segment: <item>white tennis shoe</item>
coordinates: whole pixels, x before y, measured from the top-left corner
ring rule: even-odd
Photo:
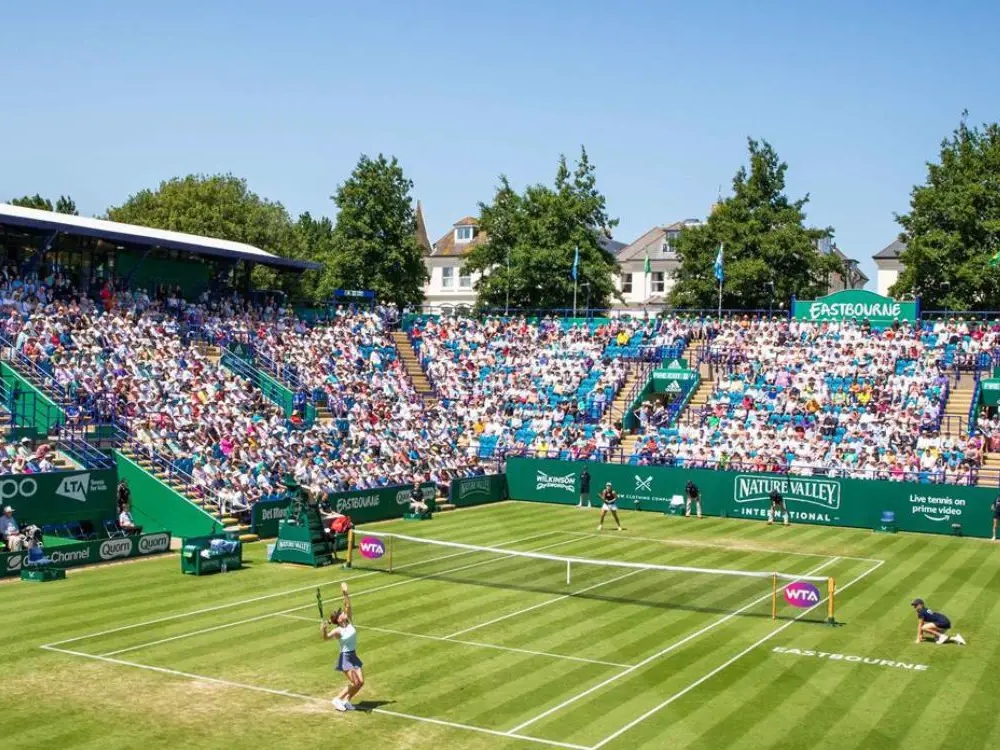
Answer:
[[[339,698],[333,698],[331,702],[335,709],[339,711],[343,712],[348,710],[346,702],[342,700],[338,697]]]

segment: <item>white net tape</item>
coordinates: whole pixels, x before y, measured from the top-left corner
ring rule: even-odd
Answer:
[[[765,572],[723,569],[715,569],[610,560],[599,560],[584,558],[554,555],[542,553],[481,546],[411,536],[393,533],[373,532],[366,532],[361,533],[355,532],[356,538],[360,536],[399,540],[425,545],[429,545],[481,553],[490,553],[505,557],[517,557],[544,560],[572,565],[583,565],[603,567],[733,576],[762,579],[775,579],[786,581],[801,581],[826,582],[829,577],[782,573],[777,571]]]

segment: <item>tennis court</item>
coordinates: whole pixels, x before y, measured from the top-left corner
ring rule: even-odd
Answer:
[[[309,582],[235,600],[74,633],[42,646],[47,651],[182,680],[328,708],[331,725],[369,726],[375,717],[448,730],[456,747],[552,746],[579,748],[661,746],[655,737],[714,694],[712,681],[722,677],[753,681],[755,670],[773,662],[772,645],[835,638],[840,628],[827,627],[825,599],[807,611],[780,602],[777,621],[772,620],[771,582],[759,578],[609,565],[615,563],[740,571],[772,571],[798,576],[834,576],[841,610],[850,612],[851,594],[880,569],[881,558],[840,554],[808,542],[831,531],[812,527],[762,530],[762,525],[713,519],[699,521],[632,514],[626,532],[594,532],[594,514],[573,509],[512,504],[443,516],[424,524],[389,523],[370,531],[406,534],[391,540],[392,573],[385,555],[373,560],[356,556],[352,570],[301,571],[266,565],[285,584],[298,575]],[[367,683],[358,701],[366,713],[337,715],[327,703],[342,683],[332,669],[336,646],[319,639],[314,591],[318,581],[329,606],[336,606],[340,580],[350,583]],[[517,552],[594,561],[572,564],[569,584],[565,561],[517,556]],[[487,551],[421,543],[417,537],[491,548]]]

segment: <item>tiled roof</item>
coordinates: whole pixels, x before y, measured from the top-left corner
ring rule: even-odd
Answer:
[[[902,253],[906,248],[906,244],[897,238],[882,250],[873,256],[874,259],[898,259]]]

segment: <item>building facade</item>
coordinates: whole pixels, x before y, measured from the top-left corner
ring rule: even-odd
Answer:
[[[901,257],[902,253],[906,248],[906,244],[897,239],[873,256],[877,268],[876,281],[876,290],[878,294],[889,297],[889,289],[896,283],[903,268]]]
[[[680,263],[676,250],[677,241],[683,230],[704,224],[700,219],[689,219],[651,228],[627,245],[602,236],[601,245],[618,260],[619,270],[615,284],[622,298],[612,304],[616,309],[626,310],[662,309],[666,307],[669,293],[675,282],[675,275]],[[475,217],[467,216],[454,223],[449,231],[432,245],[427,241],[424,229],[421,244],[425,251],[425,264],[430,278],[425,284],[425,306],[433,311],[450,312],[473,309],[476,301],[476,286],[481,274],[464,274],[462,267],[469,252],[488,238],[481,230]],[[828,281],[828,293],[849,289],[863,288],[869,279],[858,268],[857,261],[846,257],[828,238],[817,243],[817,252],[834,253],[845,263],[845,275],[832,274]],[[424,225],[421,208],[418,202],[418,234]],[[650,273],[645,271],[648,258]]]

